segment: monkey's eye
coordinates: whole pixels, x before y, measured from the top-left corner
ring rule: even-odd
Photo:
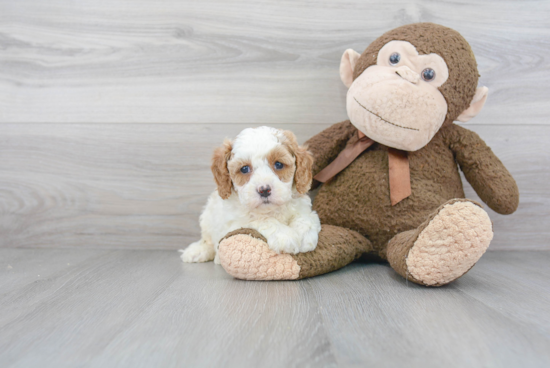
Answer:
[[[284,165],[284,164],[281,163],[277,161],[278,162],[275,162],[274,166],[276,170],[280,170],[283,169]]]
[[[422,71],[421,75],[424,80],[429,82],[435,78],[435,72],[434,70],[430,68],[427,68]]]
[[[246,174],[250,172],[250,168],[247,164],[246,166],[244,166],[240,169],[241,173]]]
[[[400,60],[400,54],[396,52],[395,52],[391,54],[389,58],[389,61],[392,66],[398,64]]]

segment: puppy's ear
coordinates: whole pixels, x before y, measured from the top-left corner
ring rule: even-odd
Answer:
[[[227,164],[231,156],[232,144],[230,140],[226,139],[221,146],[217,148],[214,152],[212,159],[212,163],[211,168],[217,187],[218,193],[222,199],[227,199],[231,194],[232,188],[232,184],[230,174],[228,169]]]
[[[296,159],[296,171],[294,176],[294,180],[297,191],[301,194],[307,193],[311,187],[312,179],[312,168],[314,160],[312,154],[307,151],[307,146],[298,146],[297,140],[294,134],[290,131],[282,131],[286,138],[285,144]]]
[[[312,182],[312,168],[314,159],[311,153],[307,150],[307,146],[298,146],[296,153],[296,170],[295,179],[296,187],[297,191],[301,194],[306,194],[310,190]]]

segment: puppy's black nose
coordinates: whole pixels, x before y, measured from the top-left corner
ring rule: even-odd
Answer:
[[[271,189],[269,185],[265,186],[262,186],[257,190],[261,197],[269,197],[271,194]]]

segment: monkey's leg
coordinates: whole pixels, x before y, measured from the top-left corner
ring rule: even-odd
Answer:
[[[389,242],[387,248],[387,257],[392,268],[405,278],[419,284],[429,286],[442,286],[457,279],[469,271],[484,253],[488,247],[493,237],[492,223],[487,214],[478,203],[465,199],[453,199],[442,205],[421,225],[416,229],[397,234]]]
[[[218,252],[221,264],[228,273],[238,279],[255,280],[295,280],[323,274],[342,268],[367,252],[372,251],[372,246],[370,241],[355,231],[331,225],[322,225],[322,229],[319,235],[319,240],[316,249],[310,252],[294,254],[279,254],[269,249],[265,238],[255,230],[249,229],[239,229],[228,234],[220,243]]]

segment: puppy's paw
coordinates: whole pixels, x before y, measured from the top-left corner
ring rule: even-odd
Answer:
[[[185,250],[180,250],[181,254],[181,258],[183,262],[190,263],[206,262],[214,260],[215,256],[215,252],[214,247],[201,241],[197,241],[188,246]]]
[[[275,232],[267,238],[267,241],[269,248],[278,253],[288,253],[295,254],[300,252],[300,241],[296,232],[290,230],[280,230]]]
[[[308,252],[312,251],[316,248],[318,241],[318,231],[312,229],[312,230],[307,231],[303,236],[301,242],[300,252]]]

